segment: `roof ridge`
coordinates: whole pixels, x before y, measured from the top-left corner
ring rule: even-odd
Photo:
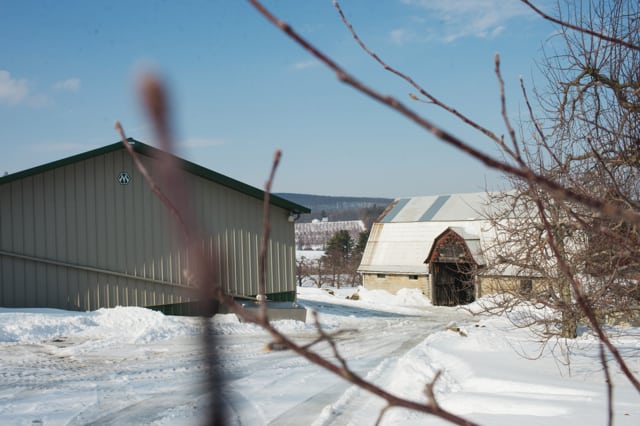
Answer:
[[[137,153],[152,157],[161,153],[169,155],[178,160],[182,168],[188,172],[258,199],[263,200],[265,196],[264,191],[245,183],[199,165],[176,155],[144,143],[133,138],[126,138]],[[67,157],[0,177],[0,185],[53,170],[80,161],[126,148],[120,140],[118,142]],[[290,210],[295,213],[309,213],[311,209],[270,193],[271,204]]]

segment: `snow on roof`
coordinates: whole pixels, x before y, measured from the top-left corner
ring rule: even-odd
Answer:
[[[463,236],[469,245],[469,240],[479,240],[482,221],[472,221],[465,223],[450,221],[452,222],[413,222],[379,223],[374,224],[359,268],[359,272],[380,273],[428,274],[428,267],[424,262],[436,237],[450,227],[464,230]],[[471,243],[470,249],[474,255],[479,254],[479,243]]]
[[[428,265],[424,263],[435,239],[448,228],[454,229],[466,242],[478,264],[485,264],[484,259],[481,253],[483,227],[486,223],[485,215],[488,205],[489,195],[485,192],[478,193],[426,196],[396,199],[388,210],[374,223],[358,272],[375,273],[428,274]]]
[[[448,195],[422,196],[396,199],[392,204],[391,209],[383,214],[379,221],[383,223],[414,222],[445,221],[456,221],[479,220],[483,219],[489,203],[489,195],[485,192],[479,193],[455,194]]]

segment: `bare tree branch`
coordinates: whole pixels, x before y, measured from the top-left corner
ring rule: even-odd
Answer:
[[[500,68],[500,56],[496,52],[494,61],[495,63],[495,73],[499,83],[500,93],[501,113],[511,141],[513,146],[513,151],[507,147],[502,138],[499,144],[505,152],[506,152],[519,163],[521,167],[525,166],[524,162],[521,156],[515,131],[508,116],[506,101],[505,87]]]
[[[454,108],[444,103],[427,91],[420,85],[416,82],[408,75],[389,65],[384,61],[375,53],[367,47],[356,32],[350,22],[346,17],[338,2],[334,0],[333,4],[337,10],[344,24],[349,30],[353,37],[363,50],[368,54],[386,70],[406,81],[418,91],[423,96],[435,105],[447,111],[462,121],[466,124],[479,131],[495,142],[500,143],[500,138],[487,128],[480,125]],[[425,102],[413,94],[409,94],[411,99]]]
[[[607,36],[607,35],[593,30],[589,28],[585,28],[556,18],[543,12],[542,10],[534,5],[528,0],[520,0],[527,6],[544,19],[564,27],[586,34],[596,37],[603,40],[618,44],[633,50],[640,51],[640,46],[630,43],[625,40],[619,38]]]
[[[438,404],[436,399],[434,390],[436,382],[441,376],[443,370],[438,370],[430,383],[425,386],[425,395],[427,396],[428,402],[434,409],[439,410],[440,408]]]

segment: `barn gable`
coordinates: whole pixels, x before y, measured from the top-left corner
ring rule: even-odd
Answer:
[[[150,189],[122,144],[118,142],[104,147],[0,178],[0,307],[50,307],[83,310],[120,305],[153,306],[195,301],[197,293],[186,272],[189,260],[174,244],[170,214]],[[257,294],[258,265],[262,232],[262,215],[263,191],[190,162],[173,157],[185,173],[185,180],[202,235],[202,247],[218,270],[218,278],[230,294],[249,297]],[[271,236],[267,252],[267,291],[273,300],[295,298],[295,252],[293,223],[288,219],[309,209],[272,194],[271,199]],[[153,177],[160,169],[163,152],[130,138],[130,143]]]
[[[463,228],[449,227],[435,238],[430,250],[424,263],[428,264],[437,262],[442,263],[467,263],[476,267],[480,267],[484,266],[485,262],[481,249],[479,236],[466,234]]]

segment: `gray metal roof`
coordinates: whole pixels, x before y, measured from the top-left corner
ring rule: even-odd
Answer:
[[[456,194],[446,195],[422,196],[396,199],[379,220],[380,223],[418,222],[443,221],[457,221],[480,220],[486,217],[486,211],[489,204],[489,195],[485,192],[479,193]]]

